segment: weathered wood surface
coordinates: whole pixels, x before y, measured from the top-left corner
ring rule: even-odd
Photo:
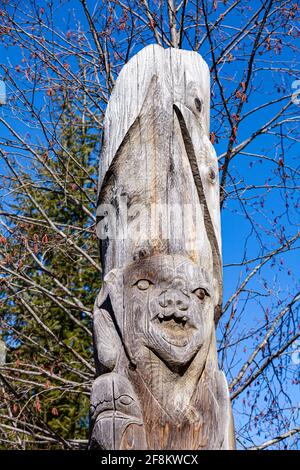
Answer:
[[[97,233],[100,240],[101,261],[103,268],[103,285],[95,304],[94,317],[94,339],[97,374],[91,397],[91,448],[118,449],[234,449],[234,435],[230,400],[225,376],[218,368],[215,338],[215,328],[222,300],[222,274],[218,171],[217,159],[209,138],[210,81],[208,67],[197,53],[171,49],[165,50],[159,46],[148,46],[131,59],[120,73],[108,105],[104,125],[104,139],[100,164]]]

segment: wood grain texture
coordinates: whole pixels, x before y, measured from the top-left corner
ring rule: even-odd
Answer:
[[[199,55],[192,52],[148,46],[133,57],[120,73],[108,105],[104,125],[104,138],[99,170],[98,217],[97,233],[100,240],[100,253],[103,270],[103,284],[94,308],[94,343],[97,374],[91,397],[91,448],[120,449],[234,449],[234,434],[230,400],[225,376],[218,368],[215,337],[215,325],[218,319],[222,300],[222,273],[218,170],[216,155],[209,139],[209,117],[210,87],[208,66]]]

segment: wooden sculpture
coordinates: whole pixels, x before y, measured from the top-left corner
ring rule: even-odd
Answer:
[[[215,334],[215,327],[220,315],[222,299],[222,270],[217,157],[209,138],[210,86],[209,69],[197,53],[151,45],[142,50],[122,69],[108,104],[104,124],[104,136],[100,163],[97,226],[103,272],[102,288],[96,300],[94,312],[94,342],[97,377],[93,385],[91,397],[91,431],[89,448],[96,449],[234,449],[234,434],[230,400],[225,376],[218,368]]]

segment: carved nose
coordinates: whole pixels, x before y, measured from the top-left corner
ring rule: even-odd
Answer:
[[[189,297],[184,294],[183,293],[172,290],[168,290],[160,295],[159,300],[159,305],[163,308],[169,308],[167,309],[173,308],[177,309],[181,311],[185,311],[188,309],[189,305]]]

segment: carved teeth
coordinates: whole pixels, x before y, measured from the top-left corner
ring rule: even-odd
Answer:
[[[171,321],[172,320],[176,323],[182,327],[184,327],[188,319],[186,316],[182,317],[175,314],[169,315],[161,313],[160,312],[157,316],[158,320],[159,318],[160,323],[165,322]]]

